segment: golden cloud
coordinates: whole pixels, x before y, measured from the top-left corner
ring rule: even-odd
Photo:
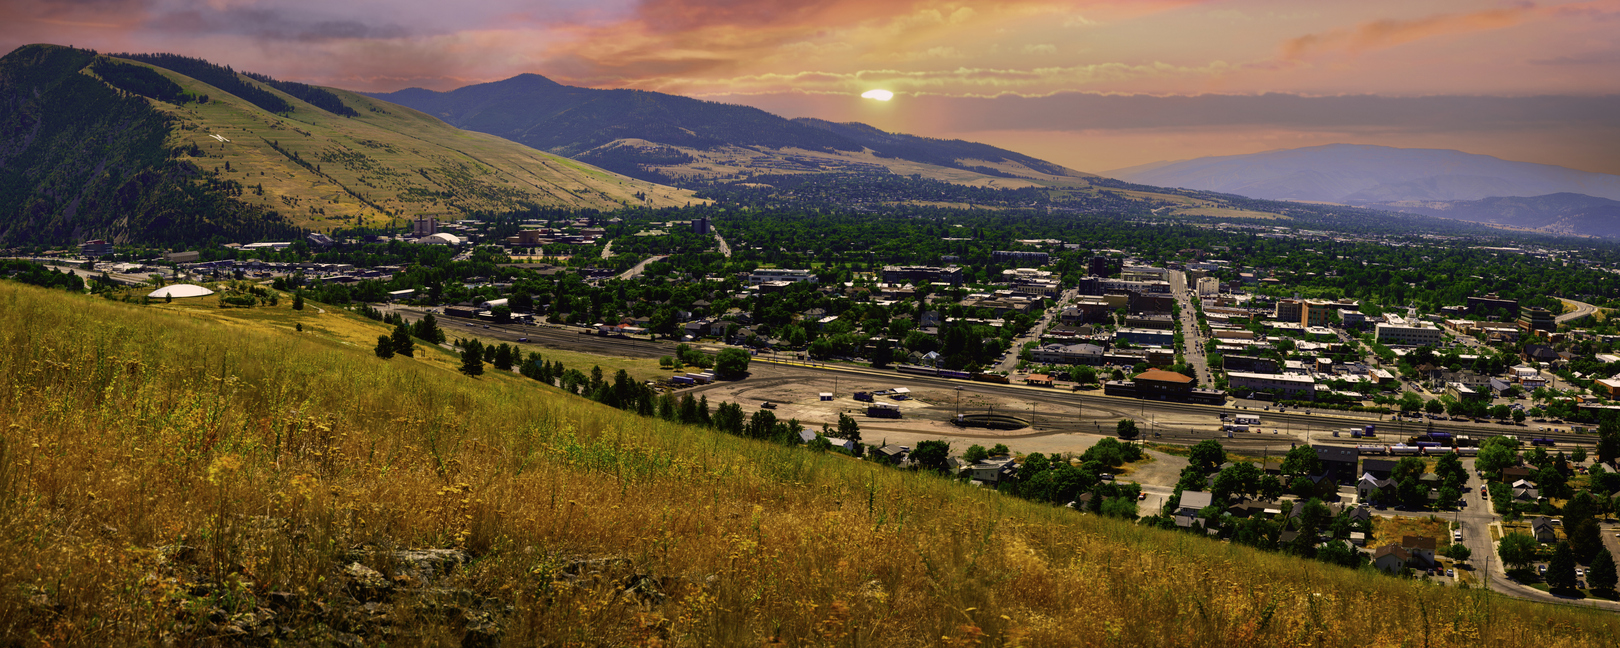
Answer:
[[[1532,4],[1527,3],[1511,7],[1466,13],[1437,14],[1410,20],[1387,19],[1364,22],[1353,28],[1335,30],[1289,39],[1282,44],[1282,59],[1296,61],[1331,51],[1342,51],[1354,54],[1392,47],[1419,40],[1436,36],[1494,30],[1515,26],[1535,16],[1540,11]]]

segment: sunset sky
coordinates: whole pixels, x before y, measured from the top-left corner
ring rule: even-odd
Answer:
[[[166,50],[283,78],[370,92],[417,86],[441,90],[533,72],[572,85],[653,90],[761,107],[779,114],[865,122],[886,130],[983,141],[1093,172],[1156,161],[1342,142],[1444,148],[1620,174],[1620,0],[1525,2],[1466,0],[999,1],[785,0],[495,0],[459,3],[430,0],[8,0],[0,5],[0,50],[40,41],[117,52]],[[873,88],[896,93],[888,103],[859,97]]]

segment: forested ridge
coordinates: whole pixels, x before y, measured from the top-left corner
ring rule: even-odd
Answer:
[[[132,89],[147,89],[159,100],[184,100],[149,74],[123,70],[131,65],[111,63],[91,51],[44,45],[25,46],[0,59],[0,244],[71,243],[97,237],[118,241],[183,242],[292,236],[298,232],[278,213],[231,200],[229,187],[208,181],[202,169],[175,158],[165,143],[173,121]],[[111,73],[121,81],[118,88],[81,71],[88,67]]]

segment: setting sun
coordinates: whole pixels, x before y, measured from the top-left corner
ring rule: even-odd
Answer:
[[[861,95],[862,98],[873,99],[879,101],[888,101],[892,99],[894,95],[891,91],[880,89],[874,89],[866,92]]]

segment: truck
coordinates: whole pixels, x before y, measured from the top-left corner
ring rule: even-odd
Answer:
[[[897,405],[886,403],[874,403],[867,408],[867,416],[875,418],[901,418],[901,412]]]
[[[1374,438],[1376,437],[1374,424],[1369,424],[1364,427],[1362,432],[1362,436],[1366,438]]]
[[[1223,430],[1229,432],[1248,432],[1250,428],[1248,425],[1232,424],[1223,425]]]
[[[1257,427],[1261,425],[1261,421],[1259,416],[1239,414],[1234,418],[1234,423],[1242,425],[1256,426]]]

